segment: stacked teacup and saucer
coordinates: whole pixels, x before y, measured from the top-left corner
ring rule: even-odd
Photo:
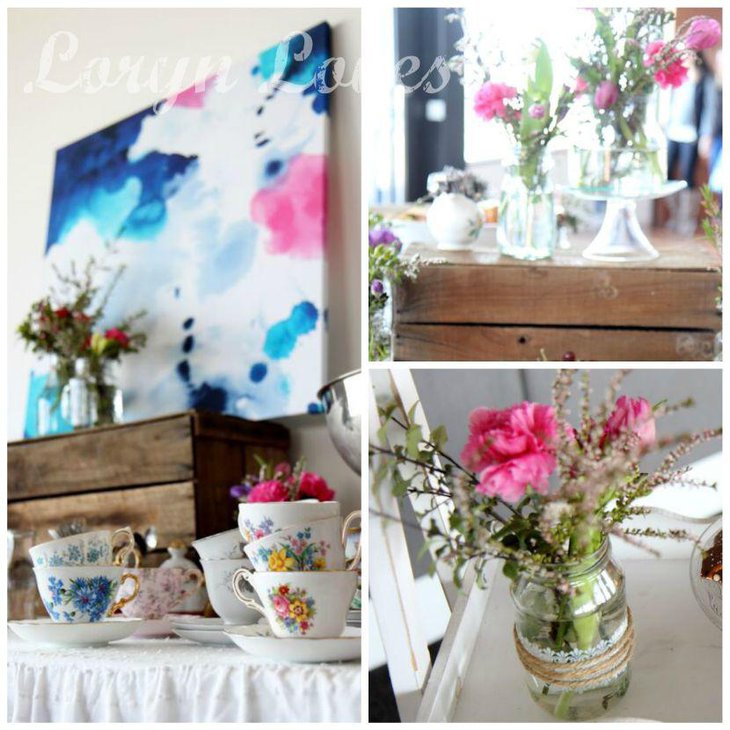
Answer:
[[[140,618],[113,617],[114,612],[134,600],[139,590],[139,579],[124,568],[123,564],[135,544],[133,534],[129,526],[115,531],[101,530],[76,534],[37,545],[30,549],[38,590],[50,618],[9,622],[9,626],[20,638],[36,643],[64,646],[87,646],[102,645],[130,636],[143,623]],[[115,601],[120,585],[131,582],[131,591],[121,598]],[[119,535],[125,538],[124,544],[114,554],[114,542]]]
[[[225,632],[240,648],[252,655],[285,661],[301,662],[343,661],[360,657],[360,629],[345,626],[358,581],[357,568],[360,561],[360,544],[351,560],[346,560],[345,549],[351,523],[360,519],[360,511],[351,512],[343,522],[340,516],[340,504],[335,501],[302,500],[289,502],[247,503],[239,505],[239,528],[247,543],[244,549],[254,568],[243,567],[235,572],[232,579],[233,592],[241,603],[262,615],[266,620],[253,626],[227,628]],[[252,587],[258,600],[250,595],[247,586]]]
[[[240,626],[250,624],[258,620],[258,614],[238,601],[233,591],[232,577],[240,568],[251,567],[251,563],[244,555],[242,538],[238,529],[232,529],[193,541],[192,545],[198,553],[205,578],[205,583],[209,600],[217,617],[168,615],[174,631],[181,637],[203,644],[221,644],[230,645],[231,641],[223,631],[226,626]]]

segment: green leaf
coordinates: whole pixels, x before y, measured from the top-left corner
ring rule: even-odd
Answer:
[[[419,446],[423,439],[421,427],[416,424],[409,426],[406,432],[406,452],[409,457],[415,459],[419,459],[420,455],[420,451]]]
[[[513,561],[505,561],[502,571],[504,576],[510,580],[515,580],[518,575],[518,569],[517,564]]]
[[[537,39],[535,43],[536,48],[535,59],[535,71],[533,88],[535,92],[547,101],[550,97],[552,93],[553,83],[553,75],[552,64],[548,49],[545,43],[542,39]]]
[[[393,476],[394,476],[392,491],[393,495],[397,497],[402,497],[406,495],[409,487],[410,487],[410,482],[402,477],[396,469]]]
[[[439,425],[431,431],[431,436],[430,441],[435,445],[437,449],[441,449],[447,443],[448,437],[446,429],[443,425]]]

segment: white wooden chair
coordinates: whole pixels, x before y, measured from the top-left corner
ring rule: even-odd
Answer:
[[[435,664],[432,668],[426,637],[418,620],[415,579],[397,499],[392,493],[392,484],[386,479],[375,485],[373,478],[382,457],[375,456],[372,460],[370,498],[369,533],[370,552],[369,571],[370,604],[377,620],[401,721],[431,721],[447,718],[457,695],[463,673],[469,665],[474,642],[488,598],[488,591],[475,587],[473,573],[468,573],[461,591],[454,586],[449,568],[436,561],[436,572],[451,615]],[[404,433],[394,424],[378,435],[381,424],[377,409],[395,400],[402,413],[406,413],[415,405],[413,421],[420,426],[425,440],[431,434],[410,371],[406,369],[370,370],[369,409],[369,442],[387,449],[404,442]],[[444,527],[448,524],[449,504],[445,502],[427,518],[441,520]],[[409,497],[416,512],[424,508],[423,497]],[[409,477],[409,467],[403,467],[402,476]],[[427,524],[425,519],[420,527],[425,531]]]

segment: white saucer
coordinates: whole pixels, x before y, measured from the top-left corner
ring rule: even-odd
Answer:
[[[320,639],[294,638],[278,638],[273,635],[269,627],[259,624],[248,626],[229,627],[223,631],[238,646],[250,655],[280,661],[303,663],[311,663],[345,661],[359,659],[361,654],[361,632],[359,628],[347,627],[341,637]]]
[[[190,640],[200,644],[211,645],[231,645],[231,640],[222,629],[199,629],[180,626],[173,626],[173,631],[182,638]]]
[[[164,638],[175,635],[170,621],[166,618],[160,619],[145,619],[140,627],[131,635],[135,638]]]
[[[221,631],[226,624],[223,619],[216,617],[207,618],[198,616],[176,617],[172,615],[168,614],[167,618],[174,631],[179,627],[187,630],[208,631]]]
[[[26,641],[33,643],[71,647],[82,647],[106,645],[110,642],[127,638],[143,625],[143,619],[113,618],[93,623],[79,623],[75,624],[55,622],[48,618],[32,620],[16,621],[9,621],[8,625],[17,636]]]

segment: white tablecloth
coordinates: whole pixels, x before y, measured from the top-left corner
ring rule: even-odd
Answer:
[[[182,639],[129,639],[103,647],[64,649],[37,646],[20,640],[9,632],[8,647],[8,720],[15,722],[317,722],[359,721],[361,674],[359,662],[336,664],[289,664],[270,662],[248,656],[237,647],[202,646]]]

